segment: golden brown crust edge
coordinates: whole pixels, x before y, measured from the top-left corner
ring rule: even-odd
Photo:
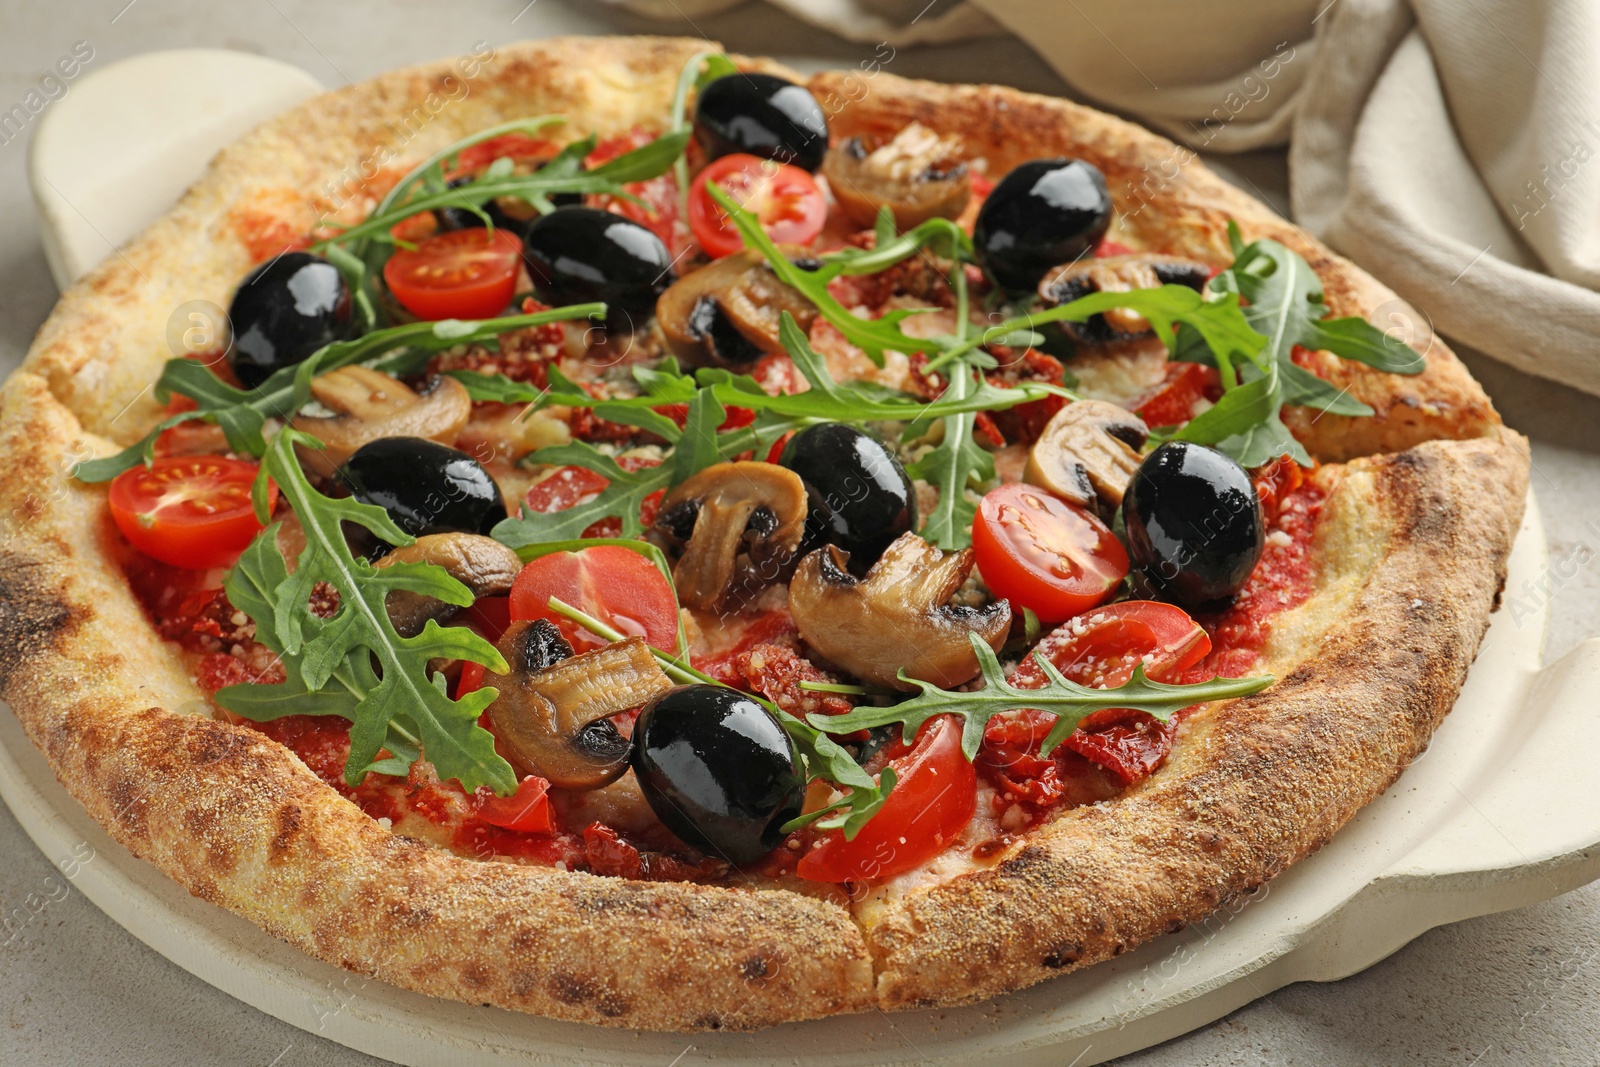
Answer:
[[[1319,472],[1331,491],[1318,536],[1320,574],[1314,599],[1276,624],[1266,666],[1280,679],[1265,692],[1203,711],[1184,725],[1167,765],[1143,786],[1111,803],[1076,808],[1025,841],[996,868],[891,904],[867,932],[878,966],[878,997],[885,1008],[949,1001],[952,988],[979,999],[1095,963],[1211,913],[1222,902],[1256,887],[1315,850],[1420,754],[1458,695],[1503,585],[1507,559],[1522,518],[1528,475],[1526,441],[1509,430],[1498,436],[1436,443]]]
[[[228,908],[315,957],[418,992],[578,1021],[652,1029],[745,1028],[862,1009],[871,1005],[871,967],[859,929],[842,907],[786,892],[641,882],[462,858],[390,833],[313,776],[290,751],[256,732],[172,709],[203,708],[193,683],[143,617],[108,549],[104,491],[63,478],[64,461],[90,443],[39,378],[22,372],[0,392],[0,512],[6,526],[0,564],[0,689],[63,784],[114,837],[202,898]]]

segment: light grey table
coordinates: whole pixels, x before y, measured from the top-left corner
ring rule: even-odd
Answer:
[[[1600,885],[1534,907],[1436,929],[1368,971],[1338,983],[1287,987],[1200,1031],[1121,1061],[1129,1065],[1460,1065],[1600,1063]],[[741,52],[776,55],[803,69],[853,65],[873,54],[754,4],[711,18],[655,26],[620,15],[603,5],[544,0],[349,0],[274,0],[226,5],[195,0],[0,0],[0,113],[19,101],[81,39],[95,48],[91,68],[155,49],[206,46],[266,54],[300,65],[331,87],[414,62],[465,51],[479,38],[493,43],[565,33],[660,32],[712,37]],[[376,1064],[380,1062],[283,1024],[210,988],[134,940],[68,885],[0,807],[0,916],[43,900],[43,910],[18,928],[0,927],[0,1064],[40,1067],[110,1064],[254,1067]],[[1554,659],[1600,627],[1600,465],[1600,399],[1575,394],[1467,354],[1508,422],[1533,437],[1534,489],[1544,510],[1552,560],[1592,561],[1555,588],[1547,658]],[[0,374],[14,368],[55,300],[25,182],[26,133],[0,146]],[[1017,41],[991,40],[956,46],[901,51],[888,67],[893,73],[952,81],[1001,81],[1031,90],[1062,93],[1065,88],[1047,66]],[[1265,155],[1222,162],[1227,174],[1283,208],[1282,158]]]

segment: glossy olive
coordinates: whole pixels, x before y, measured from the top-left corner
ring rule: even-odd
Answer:
[[[784,837],[780,826],[800,814],[805,784],[790,742],[779,723],[750,696],[726,687],[700,684],[675,687],[643,707],[634,727],[632,764],[642,791],[657,817],[680,839],[714,857],[739,865],[751,863],[776,847]]]
[[[1252,574],[1264,547],[1264,526],[1261,506],[1249,473],[1221,451],[1183,441],[1168,441],[1145,458],[1131,480],[1122,505],[1130,559],[1155,594],[1186,607],[1196,607],[1235,594]]]
[[[1034,289],[1048,270],[1090,253],[1103,237],[1111,219],[1112,205],[1102,172],[1088,162],[1061,158],[1030,161],[1012,170],[996,185],[980,209],[972,235],[979,260],[1004,287],[1018,291]]]
[[[329,262],[304,251],[284,253],[252,270],[235,293],[228,311],[233,339],[226,357],[240,383],[249,388],[258,385],[275,371],[302,362],[323,346],[346,338],[352,330],[352,303],[349,288],[340,272]]]
[[[817,100],[805,87],[767,73],[736,73],[711,81],[700,93],[696,107],[695,135],[709,160],[733,153],[747,153],[815,171],[822,165],[828,146],[828,127],[825,113]]]
[[[914,527],[915,497],[911,479],[892,451],[875,437],[844,423],[824,423],[799,431],[786,445],[778,462],[800,476],[808,489],[807,550],[830,542],[850,553],[851,568],[863,570],[871,565],[894,539]]]
[[[342,480],[357,500],[383,507],[398,526],[414,536],[448,532],[487,533],[508,515],[498,486],[476,459],[464,452],[422,438],[392,437],[375,440],[359,448],[339,472]]]
[[[643,326],[653,314],[655,301],[673,280],[671,257],[663,241],[647,228],[618,214],[594,207],[562,207],[534,221],[524,236],[525,262],[540,300],[555,306],[603,300],[608,306],[607,324],[619,328]]]

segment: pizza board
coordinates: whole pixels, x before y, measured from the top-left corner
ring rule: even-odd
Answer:
[[[671,1035],[596,1028],[424,997],[313,960],[232,914],[198,899],[112,841],[65,791],[12,715],[0,716],[0,795],[41,850],[103,911],[149,946],[208,983],[288,1023],[354,1048],[415,1067],[503,1067],[514,1064],[668,1065],[678,1063],[853,1065],[988,1062],[1087,1066],[1181,1035],[1293,981],[1332,981],[1370,966],[1433,926],[1546,900],[1600,877],[1600,771],[1573,737],[1589,733],[1593,693],[1600,689],[1600,639],[1588,640],[1556,664],[1540,669],[1547,610],[1497,613],[1456,706],[1425,755],[1318,854],[1201,923],[1104,964],[981,1004],[956,1009],[840,1017],[742,1034]],[[170,67],[184,68],[188,98],[197,96],[196,69],[213,70],[220,99],[254,82],[232,65],[257,59],[210,52],[209,68],[184,53],[165,53],[104,68],[56,106],[36,135],[29,167],[50,243],[79,253],[58,255],[64,283],[93,265],[92,242],[70,227],[93,209],[96,233],[134,233],[192,180],[208,154],[197,151],[206,136],[218,148],[273,108],[235,98],[234,118],[190,133],[183,173],[162,173],[152,156],[132,161],[163,194],[117,204],[99,200],[81,209],[60,199],[58,144],[108,135],[96,101],[136,98],[145,84],[170,85]],[[1507,589],[1547,580],[1549,566],[1540,514],[1533,497],[1511,557]],[[308,94],[304,82],[261,70],[279,109]],[[153,124],[175,125],[172,110],[135,109]]]

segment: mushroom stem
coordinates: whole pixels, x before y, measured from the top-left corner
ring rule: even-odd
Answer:
[[[309,469],[328,477],[361,446],[383,437],[422,437],[452,446],[467,423],[472,403],[464,386],[453,378],[435,377],[421,394],[387,374],[359,365],[349,365],[313,379],[311,390],[314,399],[337,414],[330,416],[296,415],[291,425],[316,437],[322,444],[322,449],[298,448],[298,452]]]

